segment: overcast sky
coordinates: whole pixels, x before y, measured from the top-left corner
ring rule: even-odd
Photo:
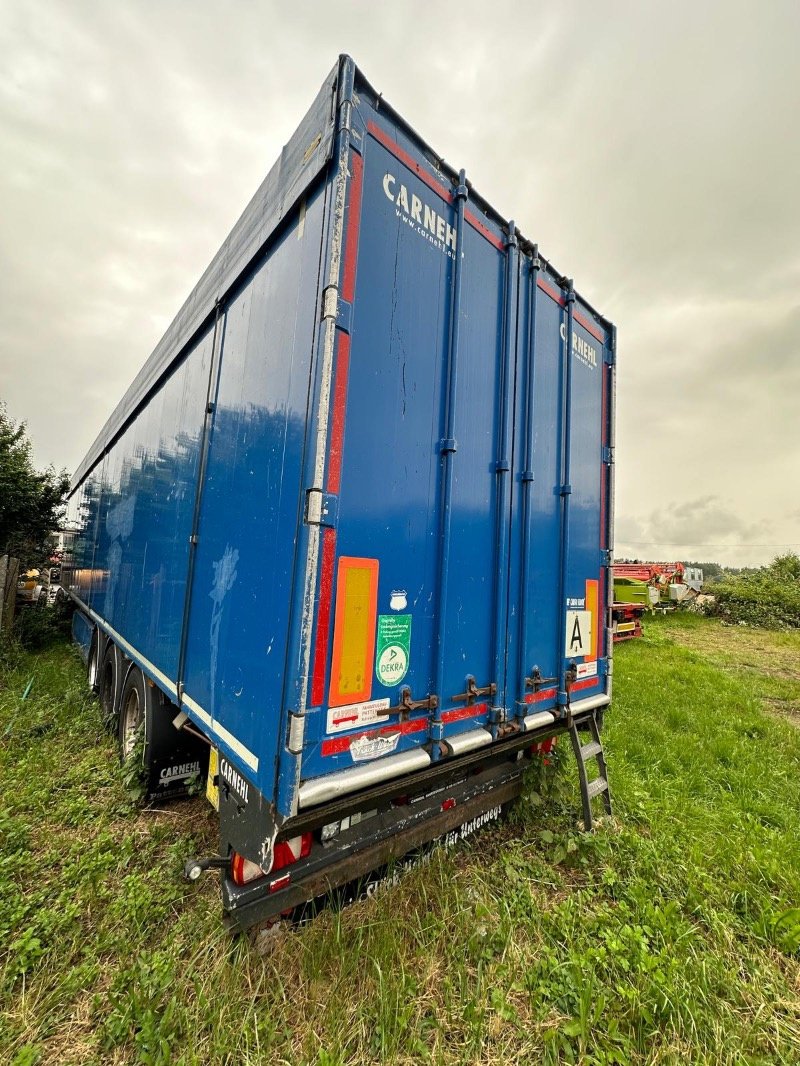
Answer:
[[[618,326],[617,554],[646,558],[714,559],[734,565],[763,563],[785,547],[800,549],[800,63],[800,2],[681,2],[489,3],[365,3],[55,2],[4,0],[0,4],[0,278],[0,395],[14,418],[27,420],[38,463],[74,469],[293,131],[341,50],[350,52],[370,80],[453,166],[462,167],[483,195],[510,219]]]

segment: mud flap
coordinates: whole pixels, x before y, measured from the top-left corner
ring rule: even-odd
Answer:
[[[268,803],[256,787],[220,754],[218,776],[220,835],[220,854],[224,856],[232,850],[260,866],[265,872],[269,872],[273,859],[273,849],[278,830],[274,805]]]
[[[147,800],[154,802],[186,795],[191,784],[196,781],[199,789],[204,786],[209,760],[209,744],[196,735],[184,729],[177,730],[172,722],[180,711],[150,682],[146,682],[148,707],[147,738],[149,771],[147,783]]]

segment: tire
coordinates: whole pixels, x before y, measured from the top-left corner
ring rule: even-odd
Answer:
[[[178,710],[144,674],[138,666],[131,664],[124,678],[117,719],[118,748],[126,784],[142,799],[158,802],[187,795],[188,780],[196,779],[204,781],[208,766],[209,745],[195,734],[175,728],[172,723]]]
[[[101,708],[102,719],[107,728],[111,728],[116,722],[120,676],[121,657],[112,641],[108,641],[101,659],[99,672],[97,676],[98,695]]]
[[[148,727],[151,716],[149,704],[150,698],[145,680],[139,668],[132,665],[128,671],[123,687],[119,705],[118,726],[118,736],[120,759],[123,764],[132,756],[139,742],[145,742],[142,757],[143,769],[148,770],[147,759],[147,738],[150,731]]]
[[[91,640],[89,654],[87,660],[87,679],[90,690],[96,696],[99,689],[99,683],[100,665],[99,661],[100,643],[100,636],[99,631],[95,629]]]

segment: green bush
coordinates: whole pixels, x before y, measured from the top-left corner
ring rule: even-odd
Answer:
[[[12,627],[7,631],[0,634],[0,666],[11,668],[18,658],[21,650],[40,651],[55,643],[61,643],[69,638],[73,608],[69,601],[59,600],[52,607],[26,606],[18,608]]]
[[[714,587],[715,602],[708,605],[707,613],[712,614],[731,624],[741,623],[775,629],[800,628],[800,559],[796,554],[778,556],[768,567],[736,577],[729,577]]]

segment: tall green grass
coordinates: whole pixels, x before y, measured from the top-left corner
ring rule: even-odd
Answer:
[[[100,729],[98,708],[85,694],[81,665],[62,645],[7,665],[0,677],[0,1046],[11,1063],[369,1063],[793,1063],[800,1061],[800,914],[800,732],[766,713],[752,686],[757,670],[744,675],[678,643],[670,624],[649,626],[646,638],[619,647],[615,663],[615,695],[605,734],[616,816],[590,837],[578,832],[579,802],[571,756],[564,750],[549,771],[537,773],[514,819],[434,858],[384,893],[339,912],[327,911],[303,929],[234,942],[221,929],[216,882],[187,886],[179,879],[183,857],[215,848],[213,816],[200,799],[159,811],[140,811],[124,791],[111,742]]]

